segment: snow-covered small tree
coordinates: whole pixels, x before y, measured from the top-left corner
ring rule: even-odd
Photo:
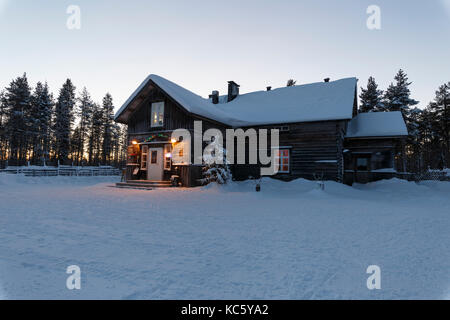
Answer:
[[[202,176],[201,183],[205,185],[212,182],[216,182],[220,184],[226,184],[231,178],[231,173],[228,162],[226,158],[226,150],[223,146],[220,139],[213,139],[210,143],[205,149],[203,156],[204,167],[202,169]]]

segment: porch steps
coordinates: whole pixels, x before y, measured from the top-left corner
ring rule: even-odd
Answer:
[[[172,187],[172,185],[170,181],[151,181],[138,180],[134,181],[122,182],[116,183],[116,187],[121,188],[142,189],[147,190],[151,190],[155,188],[168,188]]]

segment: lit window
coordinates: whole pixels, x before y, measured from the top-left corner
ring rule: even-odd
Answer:
[[[151,127],[159,127],[163,126],[164,122],[164,102],[160,102],[156,103],[152,103],[151,108]]]
[[[148,150],[148,146],[144,145],[145,146],[142,146],[141,166],[141,170],[147,170],[147,164]]]
[[[276,162],[279,174],[280,173],[289,173],[290,171],[290,154],[289,149],[279,149],[277,154],[276,157]]]
[[[164,170],[171,170],[172,156],[171,151],[172,153],[172,149],[171,145],[166,145],[164,149],[164,155],[165,153],[164,160],[165,158],[164,165]]]

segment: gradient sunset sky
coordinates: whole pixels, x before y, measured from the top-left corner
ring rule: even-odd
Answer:
[[[264,89],[268,86],[277,87],[284,86],[290,77],[300,84],[322,81],[326,77],[333,79],[356,76],[359,80],[359,86],[366,86],[368,76],[374,75],[382,90],[388,86],[399,68],[404,68],[412,82],[412,97],[420,101],[419,107],[424,108],[432,98],[438,86],[450,80],[450,0],[411,1],[401,0],[267,1],[263,0],[193,1],[91,0],[0,0],[0,88],[7,86],[12,79],[26,72],[33,87],[37,81],[47,81],[55,95],[66,78],[71,77],[79,93],[84,85],[99,102],[106,92],[112,93],[117,110],[149,73],[161,75],[205,97],[213,90],[225,93],[228,79],[240,84],[242,93]],[[381,8],[381,30],[370,30],[366,27],[367,7],[374,4]],[[78,5],[81,10],[81,30],[69,30],[66,26],[68,5]]]

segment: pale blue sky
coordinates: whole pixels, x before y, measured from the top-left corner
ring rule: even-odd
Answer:
[[[354,76],[360,79],[359,86],[365,86],[369,76],[373,74],[382,89],[386,88],[400,67],[405,69],[412,83],[413,98],[421,101],[420,107],[424,107],[433,97],[438,86],[450,80],[450,0],[411,1],[399,0],[269,1],[261,0],[193,1],[93,0],[0,0],[0,88],[8,85],[11,79],[26,71],[33,87],[38,80],[47,81],[55,94],[66,78],[71,77],[79,92],[84,85],[98,102],[107,91],[112,93],[117,109],[150,73],[159,74],[205,97],[215,88],[225,94],[227,80],[233,80],[241,85],[241,92],[262,90],[269,85],[276,87],[284,86],[288,78],[295,78],[298,84],[322,81],[326,76],[335,79]],[[381,30],[372,31],[366,28],[367,6],[377,4],[381,9]],[[79,5],[81,9],[81,30],[69,30],[66,26],[67,15],[66,10],[69,5]]]

